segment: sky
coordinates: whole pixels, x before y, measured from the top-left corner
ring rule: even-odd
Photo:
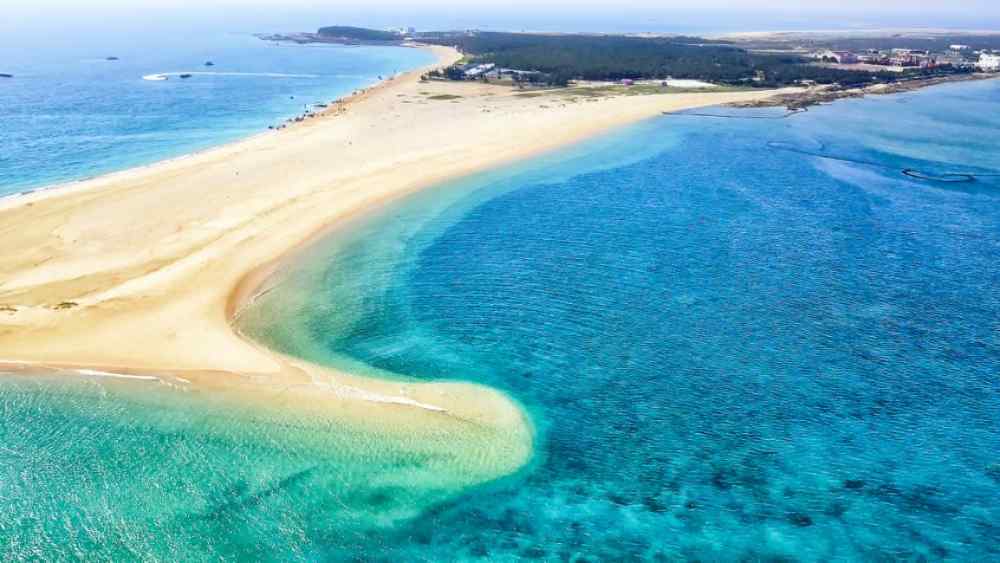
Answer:
[[[394,0],[0,0],[4,16],[0,21],[0,42],[43,32],[53,39],[83,30],[96,31],[172,28],[189,30],[220,29],[258,32],[311,30],[322,25],[343,24],[376,27],[411,25],[421,29],[479,28],[483,29],[549,31],[652,31],[684,33],[906,27],[984,29],[1000,29],[1000,0],[955,0],[947,2],[927,2],[923,0],[838,0],[834,2],[791,0],[531,0],[434,0],[416,1]]]

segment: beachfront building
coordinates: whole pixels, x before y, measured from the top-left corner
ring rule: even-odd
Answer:
[[[949,53],[945,54],[936,55],[936,61],[938,65],[949,65],[958,68],[971,66],[961,54],[953,53]]]
[[[938,64],[936,56],[925,50],[897,49],[892,49],[889,64],[893,66],[906,67],[934,68]]]
[[[841,64],[854,64],[858,62],[858,57],[854,53],[846,51],[835,51],[833,54],[837,62]]]
[[[858,57],[859,61],[866,64],[883,65],[887,66],[890,64],[891,52],[874,49],[868,49]]]
[[[836,51],[829,50],[820,52],[816,56],[816,58],[826,62],[834,62],[840,64],[853,64],[859,62],[858,58],[854,53],[847,51]]]
[[[485,74],[486,78],[492,80],[503,80],[508,79],[515,83],[527,82],[531,83],[540,82],[545,77],[544,73],[537,71],[530,71],[497,67]]]
[[[1000,55],[992,54],[982,53],[976,66],[980,70],[986,72],[996,72],[1000,71]]]
[[[543,73],[539,71],[533,71],[505,68],[501,68],[496,71],[499,77],[509,76],[517,80],[529,80],[533,77],[540,77]]]

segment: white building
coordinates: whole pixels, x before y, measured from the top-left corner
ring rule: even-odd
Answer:
[[[858,57],[853,53],[846,51],[837,51],[827,50],[815,54],[814,57],[821,60],[832,61],[841,64],[853,64],[859,62]]]
[[[494,69],[496,65],[492,63],[487,63],[474,66],[465,70],[464,72],[464,76],[469,79],[474,79],[479,77],[489,72]]]
[[[995,72],[1000,71],[1000,55],[992,54],[982,53],[976,66],[980,70],[988,72]]]

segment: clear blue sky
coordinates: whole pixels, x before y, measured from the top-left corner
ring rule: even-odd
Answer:
[[[276,0],[28,0],[15,0],[12,5],[4,5],[0,33],[12,36],[44,30],[56,33],[79,28],[139,27],[145,25],[186,27],[190,29],[225,28],[232,31],[263,31],[304,30],[327,24],[347,24],[376,26],[413,25],[422,28],[447,28],[470,27],[519,30],[644,31],[710,32],[797,29],[836,29],[870,27],[907,27],[1000,28],[1000,0],[963,0],[932,2],[917,0],[838,0],[834,2],[779,0],[602,0]]]

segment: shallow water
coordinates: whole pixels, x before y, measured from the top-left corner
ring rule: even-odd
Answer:
[[[434,56],[424,51],[406,48],[274,45],[247,34],[166,35],[162,32],[146,34],[138,44],[132,36],[82,37],[71,45],[0,44],[0,72],[15,74],[13,79],[0,79],[0,122],[4,123],[0,143],[0,196],[59,182],[76,180],[186,154],[255,134],[313,107],[377,82],[378,78],[432,63]],[[143,80],[144,76],[174,72],[166,81]],[[178,73],[192,73],[192,78],[180,79]],[[115,55],[119,61],[104,60]]]
[[[483,453],[481,444],[504,443],[489,432],[470,426],[446,434],[437,429],[412,429],[402,434],[375,421],[362,427],[316,405],[314,395],[290,402],[288,390],[255,383],[218,390],[194,390],[180,378],[163,376],[159,380],[123,379],[67,373],[0,374],[0,553],[4,561],[51,560],[315,560],[353,555],[357,546],[381,541],[383,533],[483,482],[486,474],[495,477],[493,456],[508,455],[503,449]]]
[[[287,410],[261,412],[222,398],[167,389],[137,394],[87,380],[71,387],[48,380],[0,379],[0,535],[9,558],[246,558],[318,560],[887,560],[996,560],[1000,543],[1000,308],[1000,183],[991,174],[1000,169],[999,85],[993,82],[947,86],[901,96],[845,101],[782,121],[665,116],[532,161],[427,190],[312,247],[241,319],[243,330],[280,350],[382,377],[473,380],[500,388],[525,405],[539,433],[535,460],[518,474],[483,488],[469,485],[469,456],[449,453],[449,435],[408,443],[371,429],[349,428]],[[907,167],[938,174],[958,170],[985,174],[970,184],[926,182],[900,174]],[[761,114],[719,109],[733,116]]]
[[[668,116],[515,169],[488,174],[414,198],[352,234],[336,235],[305,258],[247,319],[258,337],[281,349],[333,364],[395,377],[470,379],[499,387],[526,404],[543,434],[537,460],[516,485],[445,504],[377,544],[364,546],[365,552],[405,558],[678,559],[1000,559],[1000,382],[1000,273],[1000,119],[991,110],[1000,99],[1000,84],[991,82],[947,86],[899,96],[842,102],[782,121]],[[929,182],[902,175],[904,168],[935,174],[967,172],[982,174],[970,183]],[[760,112],[716,110],[736,117]]]

